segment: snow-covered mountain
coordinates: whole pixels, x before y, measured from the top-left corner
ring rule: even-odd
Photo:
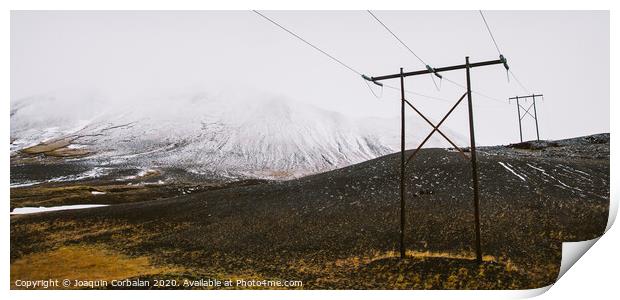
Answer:
[[[399,119],[351,118],[339,113],[277,97],[261,96],[249,100],[198,94],[188,94],[171,97],[155,97],[144,101],[112,102],[96,95],[41,96],[15,101],[11,107],[11,152],[15,153],[39,143],[65,139],[72,149],[85,149],[91,154],[83,159],[105,164],[119,164],[137,166],[176,166],[195,172],[208,172],[259,177],[275,177],[288,178],[338,168],[394,152],[399,150]],[[428,125],[409,120],[408,129],[421,128],[425,130],[410,130],[408,147],[413,147],[429,129]],[[426,147],[449,146],[437,136],[429,140]]]

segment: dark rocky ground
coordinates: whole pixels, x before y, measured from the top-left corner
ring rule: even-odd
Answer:
[[[406,243],[409,257],[403,261],[395,258],[399,237],[399,154],[393,154],[341,169],[288,181],[232,183],[204,186],[192,193],[164,192],[171,186],[134,193],[128,198],[108,188],[111,206],[106,207],[11,216],[11,278],[37,278],[36,264],[62,247],[98,247],[128,259],[147,258],[151,267],[164,271],[153,272],[138,268],[126,278],[163,279],[237,278],[301,280],[305,289],[391,289],[398,288],[429,289],[455,288],[510,289],[538,288],[553,283],[558,274],[561,258],[561,242],[592,239],[603,234],[607,221],[609,202],[609,133],[563,141],[529,142],[507,146],[479,148],[480,204],[484,263],[478,266],[474,261],[474,224],[470,162],[453,151],[441,149],[423,149],[407,167]],[[30,195],[42,186],[11,189],[11,208],[23,206],[33,199]],[[50,202],[51,192],[39,190],[35,203],[78,203],[80,196],[62,197]],[[87,277],[98,273],[98,268],[73,269],[75,276]],[[85,187],[105,189],[109,182],[69,183]],[[55,276],[52,267],[46,275]]]

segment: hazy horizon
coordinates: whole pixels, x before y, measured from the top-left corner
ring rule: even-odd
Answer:
[[[11,16],[11,103],[28,96],[81,91],[96,92],[111,105],[127,101],[147,105],[152,97],[171,97],[177,94],[206,93],[217,95],[243,94],[248,102],[265,95],[307,103],[349,116],[366,116],[392,118],[399,114],[399,92],[385,88],[382,99],[376,99],[361,78],[250,11],[12,11]],[[472,70],[472,89],[494,97],[493,101],[474,93],[476,134],[478,144],[504,144],[518,141],[517,113],[515,103],[508,104],[507,98],[530,93],[543,93],[546,99],[537,105],[542,139],[556,139],[609,131],[609,13],[605,11],[487,11],[485,15],[503,54],[507,57],[511,68],[529,91],[525,91],[512,79],[508,84],[505,70],[499,65]],[[357,70],[371,76],[395,73],[402,65],[405,71],[423,69],[422,65],[365,11],[264,11],[263,13]],[[437,67],[463,63],[466,55],[473,61],[497,59],[497,52],[477,11],[375,11],[376,15],[428,63]],[[464,91],[444,81],[438,92],[429,76],[406,79],[407,90],[455,101]],[[450,103],[408,95],[409,99],[436,121],[450,108]],[[462,105],[443,125],[467,137],[466,106]],[[535,128],[530,118],[524,118],[524,139],[535,139]],[[451,79],[464,84],[464,72],[457,71],[444,74]],[[80,114],[82,108],[78,106],[65,113]],[[409,110],[408,120],[419,117]],[[398,87],[398,80],[387,83]],[[430,132],[429,126],[419,129]]]

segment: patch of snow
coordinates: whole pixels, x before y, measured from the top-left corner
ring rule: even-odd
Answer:
[[[10,188],[13,188],[24,187],[36,185],[42,183],[40,182],[26,182],[24,183],[20,183],[10,184]]]
[[[49,207],[26,207],[16,208],[9,214],[13,215],[28,214],[44,212],[64,210],[68,210],[83,209],[99,207],[108,206],[103,204],[92,204],[90,205],[69,205]]]
[[[103,176],[107,174],[111,168],[96,167],[92,169],[78,174],[55,177],[47,180],[41,181],[32,181],[12,183],[10,184],[10,188],[24,187],[37,185],[45,183],[63,182],[76,181],[84,179],[93,178],[97,178]]]
[[[587,181],[592,182],[592,177],[591,175],[587,173],[570,167],[562,164],[558,164],[557,166],[563,169],[569,173],[571,173]]]
[[[541,172],[545,173],[546,171],[543,169],[532,165],[528,163],[527,164],[528,166]]]
[[[541,172],[543,175],[553,179],[559,183],[563,186],[569,189],[580,191],[582,191],[581,189],[574,187],[569,186],[553,176],[547,173],[545,170],[538,167],[536,167],[528,163],[527,165],[534,169],[535,169]],[[557,184],[556,186],[558,186]]]
[[[165,181],[163,180],[159,180],[156,182],[146,182],[142,184],[144,185],[161,185],[165,184]]]
[[[107,193],[105,192],[95,191],[91,191],[91,194],[94,195],[102,195]]]
[[[509,166],[511,165],[501,162],[497,162],[501,165],[506,169],[519,178],[523,181],[526,182],[526,179],[522,176],[516,172],[511,168]]]
[[[567,167],[568,168],[576,172],[587,176],[591,176],[590,174],[579,170],[573,168]]]
[[[97,178],[105,175],[109,173],[110,168],[96,167],[92,169],[82,173],[75,175],[62,176],[50,179],[45,182],[60,182],[75,181],[90,178]]]
[[[126,177],[116,179],[116,181],[120,181],[131,180],[142,177],[149,174],[153,174],[157,173],[157,170],[151,169],[142,169],[136,175],[124,176]]]

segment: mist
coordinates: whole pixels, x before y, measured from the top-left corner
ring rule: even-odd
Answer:
[[[348,116],[394,118],[399,114],[399,92],[385,88],[380,99],[375,98],[361,78],[250,11],[12,11],[11,17],[11,108],[28,99],[54,97],[55,102],[39,113],[42,119],[85,119],[104,111],[143,110],[165,114],[186,103],[178,99],[180,94],[190,100],[197,95],[211,95],[215,97],[233,97],[251,102],[261,98],[276,98],[305,103]],[[474,93],[476,133],[477,141],[482,145],[504,144],[518,141],[517,113],[514,102],[509,104],[506,98],[524,94],[543,93],[546,99],[537,105],[542,139],[556,139],[609,131],[609,13],[601,11],[488,11],[487,17],[498,42],[512,69],[527,89],[523,89],[513,78],[509,82],[501,65],[472,71],[472,88],[492,99]],[[373,76],[396,73],[401,66],[407,71],[425,68],[364,11],[265,11],[264,13],[331,54],[364,73]],[[477,11],[376,11],[377,15],[384,21],[419,55],[435,67],[462,64],[466,55],[473,61],[496,59],[498,55]],[[462,89],[441,81],[438,91],[429,76],[406,79],[407,90],[454,101],[463,93]],[[413,96],[409,99],[436,122],[452,105],[447,102]],[[464,136],[468,134],[464,105],[442,125]],[[535,138],[535,129],[530,119],[524,120],[525,139]],[[446,77],[464,83],[464,72],[450,72]],[[413,112],[408,112],[408,120],[419,119]],[[431,127],[419,127],[420,132],[427,132]]]

